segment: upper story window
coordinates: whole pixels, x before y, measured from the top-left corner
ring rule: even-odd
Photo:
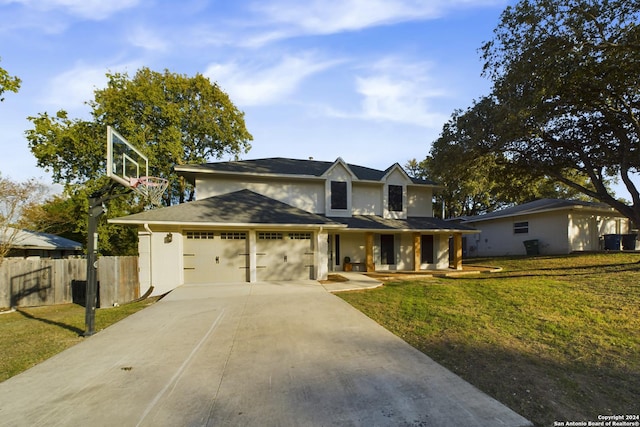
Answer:
[[[402,212],[403,210],[403,187],[396,185],[389,185],[388,189],[389,211]]]
[[[526,222],[516,222],[515,221],[513,230],[514,234],[527,234],[529,230],[529,225],[528,221],[524,221]]]
[[[347,210],[347,182],[337,181],[331,181],[331,209],[340,209]]]

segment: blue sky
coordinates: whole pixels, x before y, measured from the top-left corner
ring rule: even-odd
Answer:
[[[380,169],[415,158],[422,160],[454,109],[469,107],[473,100],[489,92],[490,82],[481,76],[482,63],[477,49],[490,38],[502,11],[510,0],[225,0],[0,0],[0,66],[23,80],[19,94],[7,93],[0,107],[0,172],[18,181],[35,177],[51,183],[50,175],[37,167],[23,133],[32,126],[26,117],[64,109],[73,117],[88,118],[85,102],[93,99],[93,89],[105,87],[107,71],[133,74],[143,65],[157,71],[168,70],[190,76],[200,73],[217,82],[244,113],[247,127],[254,137],[251,150],[242,158],[289,157],[332,161],[341,156],[347,162]]]

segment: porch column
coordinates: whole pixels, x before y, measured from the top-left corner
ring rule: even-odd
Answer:
[[[457,270],[462,270],[462,233],[453,233],[453,257],[452,266]]]
[[[420,233],[414,233],[413,236],[413,243],[414,265],[414,271],[420,271],[421,261],[421,237]]]
[[[366,272],[375,272],[375,266],[373,254],[374,236],[373,232],[367,232],[365,235],[365,250]]]

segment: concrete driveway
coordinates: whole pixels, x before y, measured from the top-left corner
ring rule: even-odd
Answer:
[[[529,426],[528,421],[443,368],[314,282],[274,283],[182,286],[162,300],[22,374],[0,383],[0,424],[16,426],[349,426]]]

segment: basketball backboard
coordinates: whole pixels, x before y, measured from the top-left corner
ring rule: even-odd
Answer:
[[[126,187],[131,187],[137,185],[139,178],[148,176],[148,158],[144,155],[116,131],[108,125],[107,130],[107,176]]]

